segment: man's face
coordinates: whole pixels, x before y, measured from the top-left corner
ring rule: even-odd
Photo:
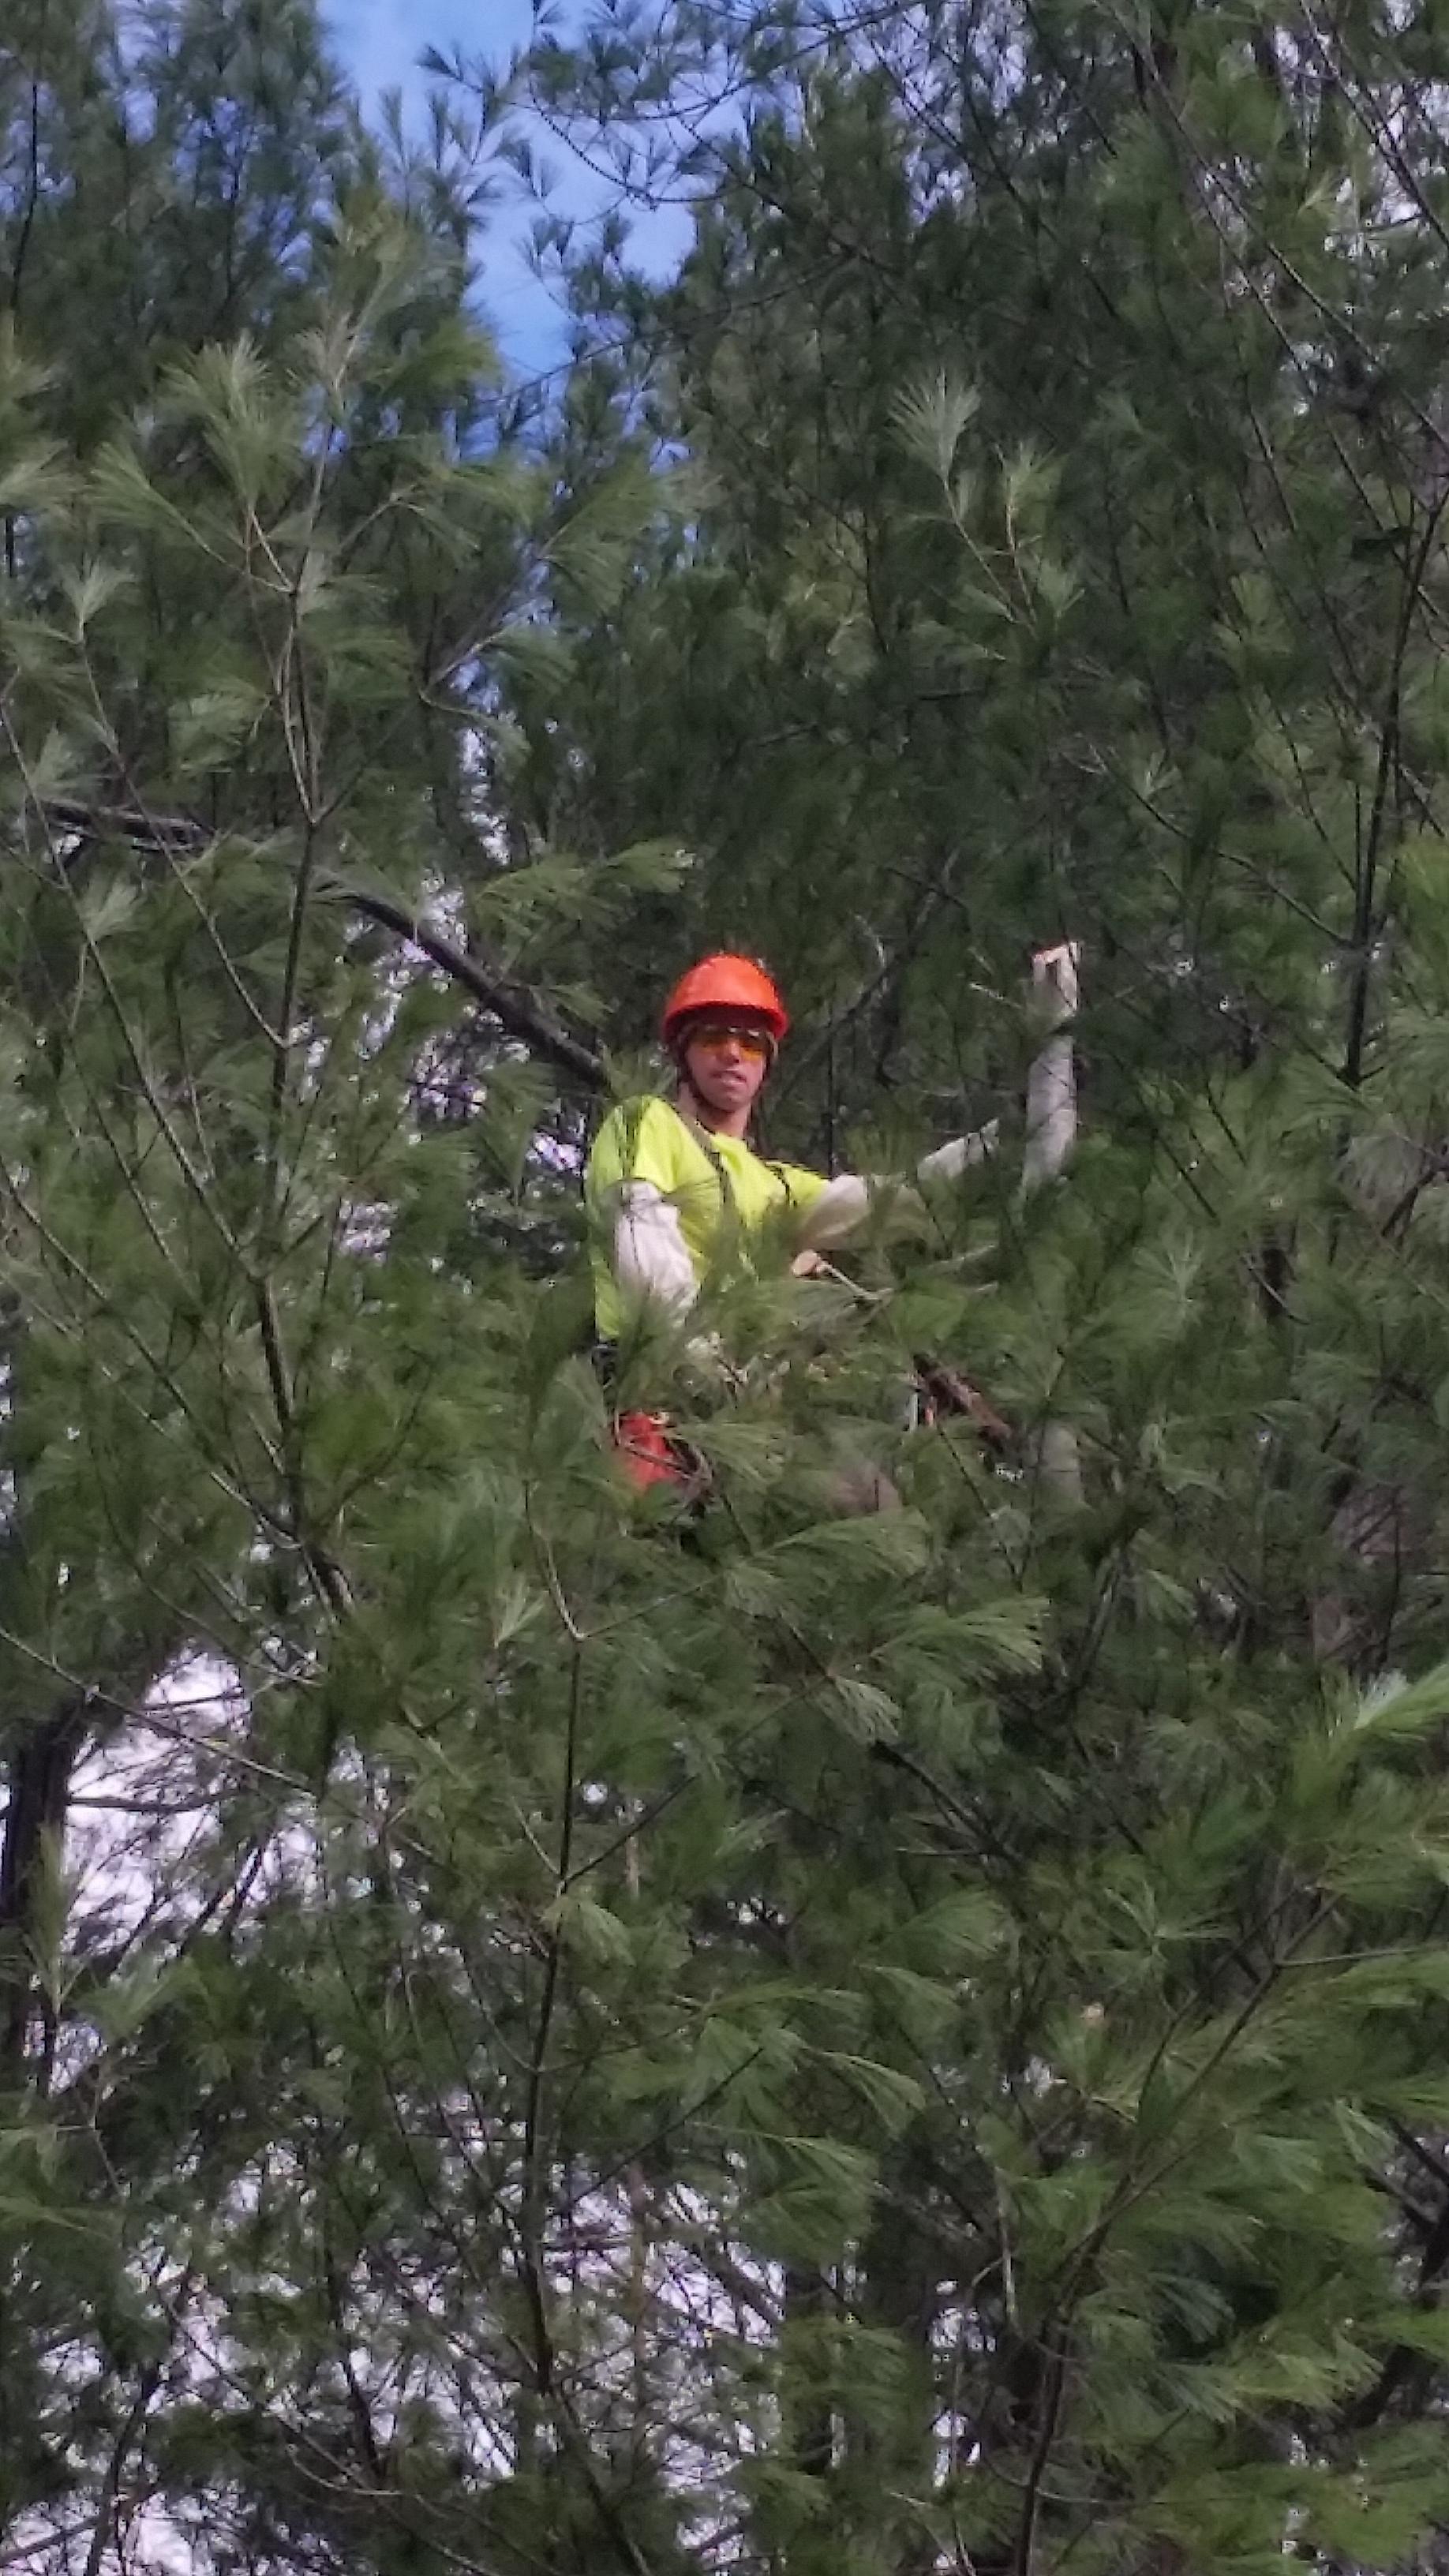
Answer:
[[[719,1113],[728,1114],[752,1107],[769,1069],[770,1049],[768,1038],[757,1023],[722,1015],[706,1017],[690,1033],[684,1050],[685,1073],[696,1096]]]

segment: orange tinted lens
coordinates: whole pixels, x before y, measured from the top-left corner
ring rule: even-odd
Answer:
[[[732,1048],[747,1059],[764,1061],[769,1051],[769,1041],[762,1033],[751,1030],[728,1030],[715,1029],[700,1031],[692,1042],[707,1052],[722,1053]]]

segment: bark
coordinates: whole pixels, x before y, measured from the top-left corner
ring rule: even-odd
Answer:
[[[904,2366],[897,2416],[890,2427],[861,2435],[858,2452],[895,2527],[888,2559],[894,2576],[930,2576],[937,2562],[936,2545],[927,2530],[913,2526],[908,2508],[894,2499],[930,2500],[938,2468],[932,2336],[938,2305],[937,2265],[929,2236],[904,2202],[920,2187],[915,2158],[907,2147],[897,2162],[902,2195],[892,2194],[890,2171],[884,2175],[877,2215],[862,2254],[862,2303],[867,2322],[890,2329],[897,2337]]]
[[[33,1935],[36,1907],[43,1883],[47,1841],[63,1840],[71,1778],[92,1715],[89,1694],[69,1698],[21,1737],[6,1766],[8,1795],[0,1853],[0,2083],[15,2084],[23,2077],[37,1988]]]

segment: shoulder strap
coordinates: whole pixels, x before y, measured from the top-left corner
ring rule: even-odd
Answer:
[[[713,1168],[719,1181],[724,1205],[734,1211],[736,1203],[729,1170],[718,1150],[709,1131],[680,1108],[677,1103],[669,1103],[681,1123],[703,1152]],[[796,1204],[795,1194],[785,1166],[770,1157],[758,1156],[765,1168],[772,1172],[780,1186],[787,1207],[793,1210]]]
[[[679,1107],[676,1101],[668,1104],[689,1136],[699,1147],[712,1167],[719,1185],[723,1207],[732,1214],[737,1214],[737,1205],[732,1181],[726,1162],[719,1152],[708,1130]]]

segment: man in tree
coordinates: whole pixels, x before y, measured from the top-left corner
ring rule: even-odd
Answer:
[[[772,1233],[800,1266],[857,1230],[869,1210],[871,1183],[854,1173],[831,1178],[762,1156],[749,1141],[756,1103],[790,1023],[781,996],[763,967],[743,955],[715,954],[694,964],[671,990],[662,1015],[661,1037],[677,1072],[673,1101],[658,1096],[621,1103],[604,1123],[590,1157],[585,1192],[597,1225],[596,1314],[601,1343],[617,1342],[630,1298],[652,1299],[677,1318],[689,1311],[706,1276],[724,1266],[750,1266]],[[953,1139],[920,1161],[917,1177],[924,1183],[953,1178],[993,1150],[994,1130]]]

